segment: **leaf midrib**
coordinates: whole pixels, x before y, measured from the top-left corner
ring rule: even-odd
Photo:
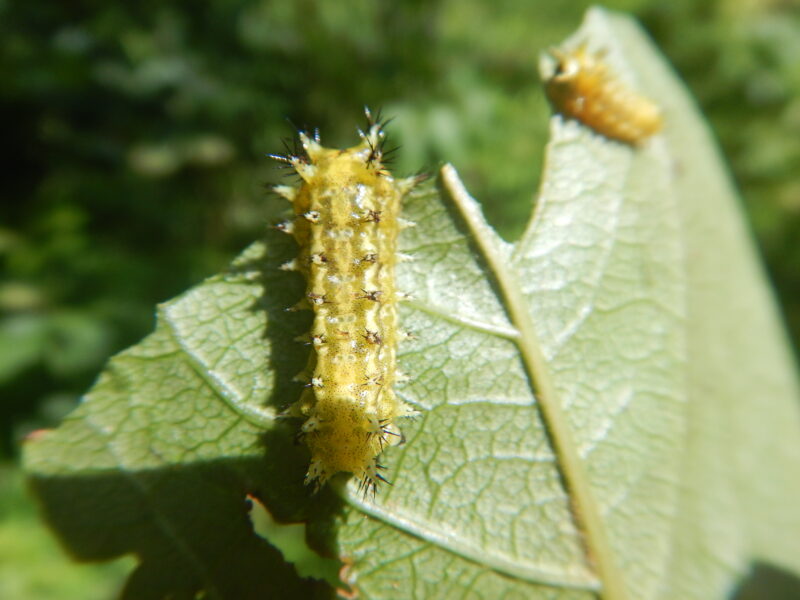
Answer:
[[[627,596],[622,578],[613,559],[613,554],[599,508],[591,492],[588,478],[560,403],[530,315],[516,277],[498,247],[492,231],[484,220],[479,204],[468,193],[452,165],[446,163],[441,170],[442,181],[465,222],[496,281],[502,303],[506,308],[510,321],[521,334],[516,341],[556,457],[556,461],[570,499],[576,525],[581,532],[590,564],[595,565],[604,600],[625,600]]]

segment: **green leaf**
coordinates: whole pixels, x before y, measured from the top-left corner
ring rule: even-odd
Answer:
[[[420,190],[407,201],[403,215],[419,224],[402,235],[403,250],[417,257],[398,272],[401,286],[415,296],[402,310],[403,326],[416,335],[400,349],[401,368],[412,377],[397,391],[423,415],[402,427],[408,442],[384,454],[394,485],[367,499],[344,477],[315,497],[302,485],[308,453],[291,442],[296,425],[274,416],[300,393],[290,378],[304,365],[306,349],[290,340],[309,326],[308,316],[284,312],[302,293],[303,282],[276,268],[292,254],[291,243],[276,232],[246,251],[229,270],[159,308],[159,327],[145,341],[114,358],[79,408],[57,430],[39,434],[26,445],[25,464],[47,520],[72,552],[86,561],[135,552],[141,561],[126,590],[127,598],[191,597],[202,588],[211,598],[301,597],[325,591],[322,583],[300,578],[279,551],[255,535],[247,516],[246,495],[256,496],[281,521],[309,520],[309,552],[333,551],[345,565],[341,575],[365,598],[517,598],[702,599],[726,597],[759,561],[800,574],[800,419],[798,386],[779,321],[737,204],[708,132],[675,77],[630,20],[594,9],[571,42],[605,50],[607,62],[622,81],[658,101],[665,114],[665,131],[637,149],[608,140],[577,123],[553,117],[543,184],[524,238],[510,246],[495,235],[449,165],[443,171],[443,190]]]

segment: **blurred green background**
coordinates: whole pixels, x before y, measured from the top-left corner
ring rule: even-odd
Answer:
[[[549,114],[537,76],[537,54],[575,30],[588,3],[576,1],[482,0],[387,1],[243,0],[107,2],[42,0],[31,2],[0,1],[0,99],[3,128],[2,162],[5,171],[0,225],[0,598],[107,598],[131,563],[72,567],[38,522],[15,464],[21,439],[35,429],[55,426],[89,386],[109,356],[142,338],[154,327],[154,306],[218,271],[272,221],[283,205],[265,189],[283,175],[264,154],[278,152],[295,127],[319,127],[326,145],[353,145],[365,103],[392,117],[389,146],[401,145],[393,169],[403,175],[453,161],[495,225],[508,240],[521,233],[539,177]],[[618,0],[607,6],[635,14],[688,84],[710,122],[729,161],[797,347],[800,336],[800,54],[800,4],[786,0]]]

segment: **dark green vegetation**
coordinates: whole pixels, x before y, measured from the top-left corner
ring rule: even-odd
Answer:
[[[280,138],[294,135],[286,117],[298,126],[319,126],[326,144],[349,143],[363,103],[397,118],[389,129],[400,149],[395,168],[401,175],[448,160],[456,164],[496,227],[510,238],[519,235],[538,176],[549,114],[537,82],[536,55],[576,27],[586,3],[459,2],[354,3],[256,2],[164,3],[7,3],[0,8],[5,183],[0,238],[2,256],[0,346],[2,454],[11,457],[18,439],[31,428],[54,425],[89,385],[108,355],[131,344],[153,329],[153,306],[217,271],[260,233],[280,202],[268,196],[262,184],[278,182],[282,175],[263,154],[281,151]],[[636,13],[688,83],[717,132],[743,194],[790,323],[800,331],[800,183],[800,74],[797,70],[799,16],[776,2],[728,2],[628,2],[611,6]]]

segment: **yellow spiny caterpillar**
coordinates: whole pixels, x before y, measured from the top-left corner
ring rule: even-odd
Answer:
[[[555,49],[550,51],[556,62],[555,73],[545,81],[546,95],[556,111],[567,117],[576,119],[606,137],[634,145],[660,130],[663,124],[660,111],[656,104],[627,87],[617,79],[603,59],[602,53],[589,53],[582,44],[574,50],[566,52]]]
[[[398,330],[395,266],[398,259],[397,240],[400,229],[409,224],[399,217],[402,197],[418,182],[419,177],[395,180],[382,163],[384,133],[380,124],[373,121],[368,110],[369,127],[358,145],[344,150],[323,148],[318,137],[299,133],[304,155],[273,156],[292,165],[303,181],[297,187],[279,186],[274,189],[293,203],[294,218],[278,227],[294,236],[300,248],[299,256],[281,268],[300,271],[307,279],[306,296],[296,308],[311,308],[315,314],[309,340],[313,349],[304,375],[307,385],[299,400],[288,409],[287,415],[306,419],[299,432],[311,451],[311,461],[305,482],[319,487],[340,470],[358,475],[364,490],[374,492],[379,481],[384,481],[377,458],[385,447],[402,439],[395,419],[416,413],[396,397],[393,384],[397,381],[396,346],[403,334]]]

